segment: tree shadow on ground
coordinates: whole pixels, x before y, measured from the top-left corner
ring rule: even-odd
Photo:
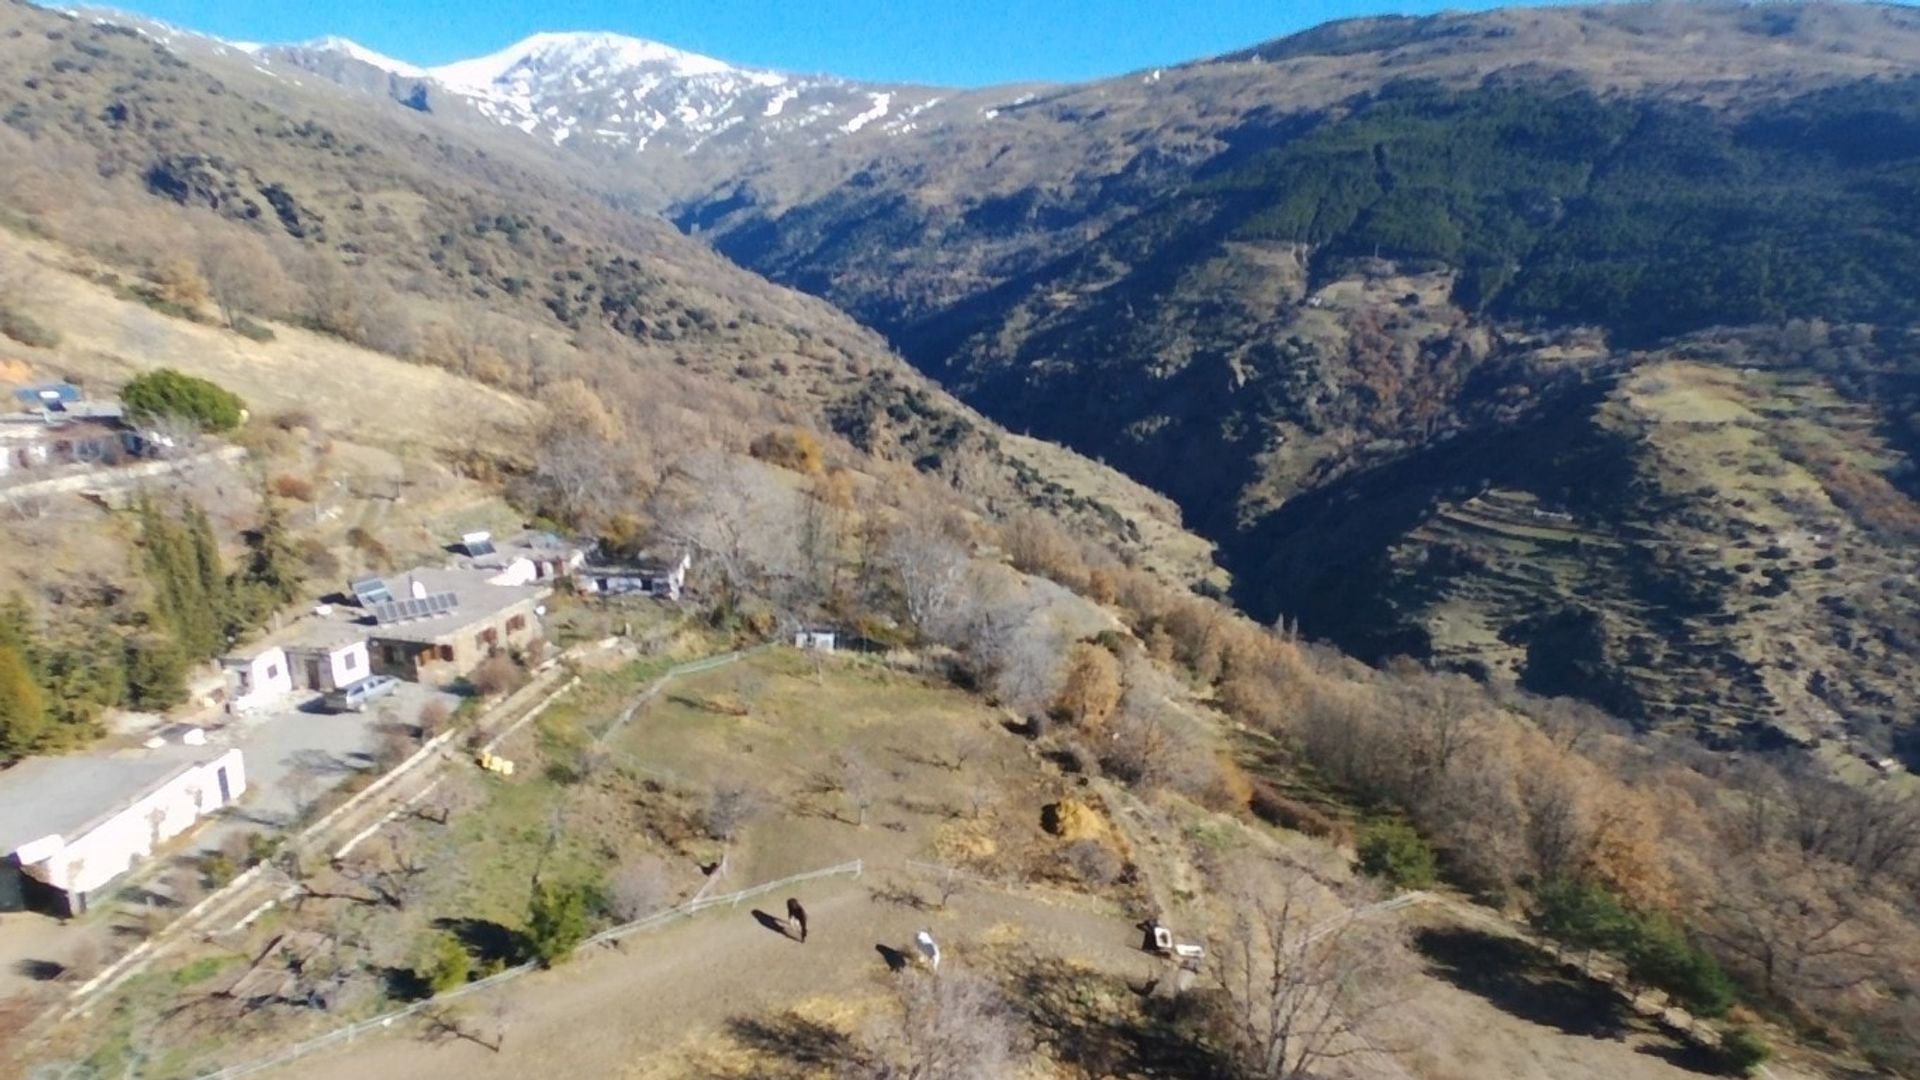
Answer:
[[[1617,1040],[1641,1026],[1616,993],[1594,980],[1567,970],[1542,951],[1524,941],[1468,928],[1423,929],[1414,940],[1433,974],[1519,1018],[1569,1035]]]
[[[434,927],[454,935],[482,967],[498,964],[513,965],[528,959],[529,951],[522,933],[491,920],[467,917],[442,917],[434,920]]]
[[[390,998],[403,1002],[413,1002],[423,1000],[433,996],[433,991],[427,980],[412,968],[390,967],[376,969]]]
[[[15,965],[15,974],[39,982],[50,982],[58,979],[67,972],[66,966],[58,962],[39,959],[23,959]]]
[[[1236,1075],[1229,1060],[1202,1037],[1210,991],[1190,991],[1166,997],[1147,996],[1119,978],[1079,968],[1054,960],[1031,961],[1014,972],[1006,989],[1033,1026],[1052,1044],[1055,1058],[1075,1062],[1088,1076],[1178,1076],[1195,1080],[1225,1080]]]
[[[1689,1042],[1676,1042],[1644,1045],[1636,1049],[1638,1053],[1659,1059],[1677,1068],[1706,1075],[1728,1075],[1728,1071],[1719,1057],[1714,1051],[1704,1046]]]
[[[851,1069],[856,1073],[867,1060],[861,1047],[847,1034],[834,1027],[790,1011],[769,1017],[735,1017],[726,1023],[727,1033],[734,1041],[758,1054],[751,1074],[769,1080],[798,1080],[805,1077],[844,1075]]]

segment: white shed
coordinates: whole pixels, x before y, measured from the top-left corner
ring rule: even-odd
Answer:
[[[30,908],[64,916],[85,912],[91,896],[211,813],[237,800],[247,788],[242,755],[238,748],[178,745],[137,752],[31,759],[0,774],[0,911]]]
[[[222,658],[222,667],[226,673],[229,685],[228,707],[230,711],[240,713],[270,705],[292,693],[294,686],[292,668],[284,648],[276,644],[263,644]]]
[[[837,633],[833,628],[813,627],[796,630],[793,644],[796,649],[832,652],[837,648]]]

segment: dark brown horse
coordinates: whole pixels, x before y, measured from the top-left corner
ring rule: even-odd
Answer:
[[[798,900],[790,897],[786,902],[786,909],[789,925],[798,928],[798,938],[801,943],[805,943],[807,936],[807,914]]]

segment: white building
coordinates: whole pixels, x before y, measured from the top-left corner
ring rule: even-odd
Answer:
[[[837,633],[833,628],[817,627],[799,629],[794,636],[794,647],[798,649],[831,652],[835,651],[837,644]]]
[[[284,647],[273,644],[259,644],[235,651],[222,659],[221,665],[228,679],[228,709],[237,714],[273,705],[292,693],[293,685],[290,665]]]
[[[225,656],[221,663],[227,679],[228,711],[239,714],[280,705],[295,692],[323,693],[361,681],[371,674],[367,633],[344,617],[329,609],[325,615],[317,612]]]
[[[651,596],[677,602],[681,598],[691,563],[690,555],[682,554],[677,561],[659,562],[644,560],[631,563],[605,562],[589,562],[575,578],[582,593],[606,597],[633,595]]]
[[[237,800],[247,787],[241,751],[236,748],[172,745],[144,751],[31,759],[0,773],[0,911],[32,909],[68,917],[85,911],[93,895],[210,813]]]

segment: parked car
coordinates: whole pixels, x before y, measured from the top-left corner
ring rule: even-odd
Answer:
[[[333,712],[360,712],[365,710],[369,704],[393,693],[401,683],[393,676],[373,675],[346,686],[337,688],[323,697],[323,706]]]

